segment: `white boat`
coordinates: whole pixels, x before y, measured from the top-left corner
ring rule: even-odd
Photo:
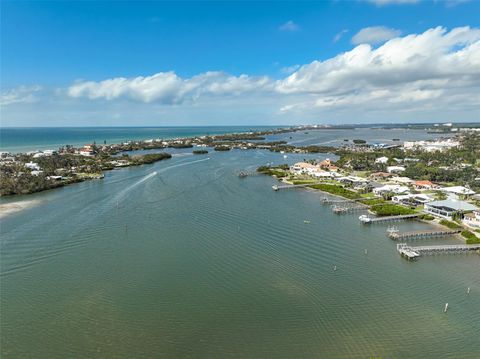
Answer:
[[[371,218],[366,215],[361,215],[360,217],[359,215],[359,220],[364,223],[369,223],[371,220]]]

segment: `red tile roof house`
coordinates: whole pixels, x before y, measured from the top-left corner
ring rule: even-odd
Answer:
[[[439,186],[434,184],[431,182],[427,180],[422,180],[418,181],[415,181],[414,185],[416,190],[429,190],[439,188]]]
[[[338,167],[332,164],[330,160],[329,159],[325,159],[327,160],[322,161],[319,163],[319,167],[325,169],[332,171],[337,171],[338,169]]]

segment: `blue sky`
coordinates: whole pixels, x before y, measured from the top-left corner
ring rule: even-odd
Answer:
[[[478,57],[477,53],[480,1],[359,0],[355,1],[257,2],[164,2],[63,1],[46,2],[2,1],[1,48],[2,126],[80,125],[225,124],[328,122],[339,123],[365,122],[459,120],[480,121],[477,98],[467,100],[464,106],[448,111],[434,109],[436,103],[445,103],[443,96],[462,100],[469,91],[478,91],[480,81],[475,75]],[[443,44],[438,56],[446,55],[436,66],[456,66],[450,55],[468,48],[469,61],[462,64],[460,76],[471,76],[459,86],[452,74],[451,83],[439,87],[438,82],[446,77],[445,73],[432,74],[422,79],[410,78],[401,85],[392,80],[395,67],[376,69],[374,59],[380,55],[387,61],[389,57],[375,50],[394,40],[424,34],[425,41]],[[371,50],[361,72],[352,74],[354,80],[364,75],[370,92],[366,94],[360,84],[338,91],[337,82],[320,85],[335,73],[352,73],[353,63],[342,69],[340,56],[364,45],[370,46]],[[405,76],[423,72],[424,63],[409,63]],[[467,27],[463,35],[447,41],[453,29]],[[398,98],[404,98],[410,105],[400,107],[402,113],[397,113]],[[372,85],[371,78],[390,71],[386,79],[378,79]],[[378,95],[392,103],[390,107],[378,104]],[[422,56],[431,51],[424,47],[420,52]],[[440,28],[434,35],[427,31]],[[313,78],[315,83],[306,83]]]

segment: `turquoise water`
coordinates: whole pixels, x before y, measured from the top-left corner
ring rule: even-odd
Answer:
[[[402,259],[395,250],[395,242],[385,237],[386,225],[360,225],[356,215],[334,215],[329,207],[321,204],[322,194],[308,190],[272,191],[273,178],[261,176],[239,178],[236,173],[268,163],[296,162],[306,155],[283,155],[260,151],[212,152],[206,156],[192,156],[188,150],[179,150],[172,159],[149,165],[106,172],[105,180],[86,182],[26,197],[40,202],[36,206],[3,219],[1,227],[1,358],[150,358],[154,357],[319,358],[480,358],[480,257],[475,254],[425,257],[414,263]],[[401,222],[400,230],[426,228],[423,223]],[[415,243],[458,243],[456,239],[419,240]],[[451,306],[447,314],[442,312],[446,301]]]
[[[130,140],[141,140],[161,138],[166,139],[180,137],[192,137],[196,136],[222,134],[236,132],[259,131],[274,128],[267,126],[255,126],[251,127],[241,126],[211,126],[209,127],[68,127],[36,128],[0,128],[0,151],[19,152],[23,152],[35,150],[56,149],[62,146],[69,145],[79,146],[96,141],[96,143],[101,144],[105,141],[109,144],[121,143]]]
[[[87,143],[94,143],[103,144],[105,140],[107,144],[121,143],[130,140],[141,140],[161,138],[166,139],[180,137],[191,137],[205,135],[225,134],[226,133],[270,130],[279,126],[252,126],[248,127],[234,126],[212,126],[210,127],[87,127],[29,128],[0,128],[0,151],[7,151],[15,153],[37,150],[54,149],[67,145],[81,146]],[[268,140],[285,140],[298,146],[303,146],[313,144],[330,145],[335,146],[345,143],[342,139],[347,138],[353,139],[358,138],[372,142],[395,143],[391,140],[396,138],[402,141],[436,138],[439,134],[428,134],[423,130],[398,129],[400,130],[383,129],[358,128],[354,130],[324,130],[308,131],[308,135],[301,131],[292,133],[267,136]]]

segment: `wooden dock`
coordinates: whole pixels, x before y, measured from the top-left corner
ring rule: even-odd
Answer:
[[[338,200],[332,199],[325,197],[324,196],[321,200],[322,203],[325,204],[341,204],[354,203],[357,201],[351,200],[346,199],[344,200]]]
[[[420,246],[409,246],[405,243],[398,243],[397,246],[397,251],[404,257],[408,259],[415,259],[423,255],[444,254],[467,253],[472,251],[476,251],[480,250],[480,244],[462,245],[442,245]]]
[[[291,189],[298,188],[302,188],[307,187],[313,185],[323,183],[321,182],[314,182],[312,183],[300,184],[294,185],[290,184],[284,185],[273,185],[272,188],[275,191]]]
[[[461,230],[444,230],[422,231],[400,232],[393,230],[389,229],[387,232],[388,237],[394,240],[403,240],[414,239],[429,238],[434,237],[449,236],[457,234],[461,232]]]
[[[420,214],[411,214],[407,215],[390,216],[380,217],[372,217],[365,215],[360,216],[359,219],[363,224],[367,224],[378,223],[393,221],[398,221],[417,218]]]
[[[360,206],[360,205],[355,206],[341,205],[333,205],[332,207],[332,211],[337,214],[343,214],[351,212],[360,211],[365,211],[368,207],[364,205]]]

